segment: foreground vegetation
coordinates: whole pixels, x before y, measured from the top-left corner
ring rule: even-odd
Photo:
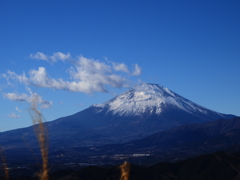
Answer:
[[[119,166],[103,167],[91,166],[78,170],[64,170],[52,172],[48,173],[49,180],[127,180],[128,176],[130,180],[181,180],[179,179],[188,180],[204,180],[208,179],[213,180],[236,180],[240,179],[240,154],[230,154],[223,152],[217,152],[210,154],[201,156],[174,163],[164,162],[159,163],[155,165],[146,167],[132,164],[130,166],[126,163],[120,167]],[[10,170],[10,180],[37,180],[40,178],[33,172],[33,176],[24,176],[24,171],[27,172],[27,170],[22,170],[22,172],[18,170]],[[5,177],[1,177],[0,180],[5,180]],[[122,176],[121,173],[121,168],[122,170]]]

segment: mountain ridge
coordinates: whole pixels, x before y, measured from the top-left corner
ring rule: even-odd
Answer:
[[[216,120],[217,119],[229,119],[235,117],[234,115],[228,115],[209,110],[190,101],[162,86],[154,84],[148,84],[144,83],[119,95],[103,104],[90,106],[89,108],[69,116],[63,117],[53,121],[44,123],[49,132],[49,140],[50,146],[55,147],[69,146],[74,147],[94,145],[99,145],[121,143],[125,143],[134,140],[143,138],[165,130],[173,128],[183,124],[195,123],[199,123]],[[37,146],[36,138],[32,127],[14,130],[7,132],[1,133],[0,142],[3,145],[7,145],[8,148],[13,148],[17,145],[22,146],[23,139],[32,146]],[[130,109],[130,113],[136,110],[136,114],[130,114],[122,113],[121,108],[120,109],[119,113],[113,112],[114,108],[119,111],[119,106],[114,106],[113,104],[119,104],[119,100],[121,107],[124,107],[124,112]],[[125,106],[125,100],[128,99],[129,106]],[[158,106],[155,107],[156,101]],[[159,113],[157,113],[159,108]]]

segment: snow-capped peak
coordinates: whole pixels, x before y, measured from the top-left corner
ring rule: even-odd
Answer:
[[[176,107],[190,113],[197,113],[195,112],[207,113],[209,110],[190,101],[182,97],[168,89],[162,86],[155,84],[141,83],[143,84],[138,85],[127,91],[104,103],[100,104],[94,105],[96,107],[100,107],[104,109],[107,108],[107,113],[111,112],[113,114],[117,114],[123,116],[136,115],[140,115],[146,112],[149,113],[154,113],[159,114],[162,112],[163,108],[167,106]]]

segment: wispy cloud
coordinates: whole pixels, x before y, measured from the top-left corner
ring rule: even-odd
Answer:
[[[134,73],[133,71],[132,76],[138,76],[142,74],[142,69],[137,65],[139,64],[135,64],[134,67]]]
[[[35,53],[37,54],[30,54],[30,58],[33,59],[44,60],[50,63],[54,63],[58,61],[59,60],[64,61],[68,59],[71,59],[71,57],[70,53],[66,54],[60,52],[52,53],[54,54],[50,56],[43,54],[45,53],[39,52]]]
[[[126,73],[130,73],[130,72],[126,64],[122,63],[113,63],[113,68],[117,71],[122,71]]]
[[[40,105],[40,108],[45,109],[50,108],[52,106],[52,102],[51,101],[47,101],[42,98],[41,96],[36,93],[33,93],[30,88],[27,88],[27,89],[29,93],[29,95],[28,95],[24,93],[20,94],[16,93],[8,93],[4,94],[4,97],[12,101],[25,102],[31,103],[34,102]],[[17,108],[15,109],[20,112],[21,110]]]
[[[10,100],[15,101],[21,102],[22,100],[22,102],[27,101],[28,97],[28,95],[23,93],[21,94],[11,93],[8,93],[4,94],[4,97]]]
[[[129,71],[127,66],[123,63],[108,63],[97,61],[99,60],[89,59],[81,56],[76,60],[74,60],[74,65],[67,70],[70,75],[71,81],[65,80],[61,78],[57,79],[49,77],[47,70],[43,67],[39,67],[38,70],[30,70],[28,73],[28,77],[24,72],[19,75],[12,71],[8,70],[6,74],[2,74],[2,76],[8,79],[14,79],[26,85],[30,85],[40,87],[55,89],[60,89],[77,92],[82,92],[87,94],[91,94],[97,92],[108,92],[106,85],[116,88],[129,87],[129,80],[122,76],[116,73],[120,71],[124,72],[133,76],[137,76],[141,74],[141,68],[135,63],[133,72]],[[40,52],[32,56],[31,54],[32,58],[45,60],[53,62],[57,60],[65,60],[71,58],[71,54],[64,54],[59,52],[52,55],[54,56],[47,56]],[[21,101],[23,94],[18,97]]]
[[[42,60],[49,61],[49,57],[46,55],[40,52],[35,53],[37,54],[30,54],[30,58],[33,59],[37,59]]]
[[[70,53],[66,54],[59,52],[55,53],[54,52],[52,56],[50,56],[50,59],[52,59],[52,61],[56,61],[59,60],[63,61],[71,59],[71,57]]]
[[[12,113],[7,115],[9,116],[7,117],[16,118],[20,118],[22,116],[18,115],[14,114],[16,113]]]
[[[19,112],[21,113],[23,111],[18,108],[18,107],[14,108]]]

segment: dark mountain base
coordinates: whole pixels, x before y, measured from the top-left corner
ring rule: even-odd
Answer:
[[[216,152],[216,153],[205,155],[190,159],[174,163],[163,162],[149,167],[144,167],[131,164],[130,171],[130,180],[177,180],[181,179],[188,180],[204,180],[208,179],[215,180],[234,180],[240,179],[240,157],[236,155],[229,154],[224,152]],[[67,180],[71,179],[78,180],[116,180],[120,179],[120,171],[119,166],[105,167],[106,168],[101,167],[91,166],[76,171],[72,170],[63,170],[54,172],[49,174],[51,180]],[[17,173],[15,170],[10,171],[10,175],[16,175],[9,180],[36,180],[39,178],[32,176],[22,176],[27,173],[25,169]],[[0,180],[4,180],[4,177],[0,177]],[[18,174],[20,176],[15,176]]]
[[[75,165],[80,163],[84,166],[88,166],[90,164],[99,166],[106,165],[114,165],[122,163],[123,160],[127,160],[131,163],[150,166],[159,162],[175,162],[205,154],[212,153],[218,151],[223,151],[231,153],[240,152],[240,118],[238,117],[230,120],[219,120],[211,122],[207,122],[202,124],[195,124],[183,125],[173,129],[155,134],[151,136],[141,139],[122,144],[113,144],[101,146],[69,147],[53,148],[49,147],[49,163],[54,167],[62,166],[69,163]],[[41,163],[40,148],[16,148],[12,149],[5,149],[4,157],[10,166],[27,166],[31,164]]]

